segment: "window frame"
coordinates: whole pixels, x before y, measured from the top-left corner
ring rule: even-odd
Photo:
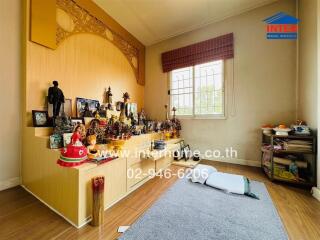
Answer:
[[[218,61],[222,61],[222,93],[223,95],[222,100],[223,114],[195,114],[195,66],[191,66],[192,68],[192,81],[193,85],[192,88],[193,108],[192,115],[175,115],[180,119],[210,119],[223,120],[227,119],[227,101],[226,92],[225,65],[225,61],[223,60],[215,60]],[[174,71],[170,71],[168,75],[168,87],[169,85],[168,94],[169,92],[168,97],[170,109],[170,115],[172,118],[173,114],[171,110],[174,106],[173,107],[171,99],[172,79],[172,72]]]

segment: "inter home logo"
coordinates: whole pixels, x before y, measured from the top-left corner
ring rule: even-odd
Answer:
[[[280,12],[270,17],[263,20],[267,25],[266,29],[267,33],[267,39],[297,39],[298,28],[298,24],[300,20],[292,16],[286,14],[282,12]]]

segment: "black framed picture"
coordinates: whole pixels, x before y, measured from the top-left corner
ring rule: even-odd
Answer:
[[[48,111],[44,111],[32,110],[33,126],[36,127],[47,127],[51,124],[49,124],[49,120]]]
[[[88,116],[84,116],[85,112],[85,108],[86,104],[88,104],[89,110],[92,114],[93,113],[97,110],[97,106],[99,105],[99,101],[97,100],[88,99],[82,98],[76,98],[76,116],[79,118],[86,117],[90,117]]]

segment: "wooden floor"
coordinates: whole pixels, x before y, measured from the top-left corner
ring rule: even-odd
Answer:
[[[156,177],[105,212],[105,223],[99,228],[95,228],[88,225],[80,229],[76,229],[41,203],[36,199],[20,187],[16,187],[11,189],[0,192],[0,239],[63,239],[84,239],[88,240],[93,239],[116,239],[120,234],[116,233],[119,225],[130,225],[133,223],[177,180],[177,176],[169,179]],[[209,162],[220,170],[220,171],[245,175],[252,179],[265,182],[274,203],[291,239],[320,239],[320,203],[311,196],[309,191],[298,188],[271,182],[266,178],[259,168],[250,167],[223,163]],[[171,166],[172,172],[177,171],[180,167]]]

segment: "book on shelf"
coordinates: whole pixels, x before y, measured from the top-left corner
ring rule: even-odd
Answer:
[[[285,150],[298,151],[312,151],[312,142],[308,141],[300,140],[288,140],[290,141],[285,141],[283,144]]]

